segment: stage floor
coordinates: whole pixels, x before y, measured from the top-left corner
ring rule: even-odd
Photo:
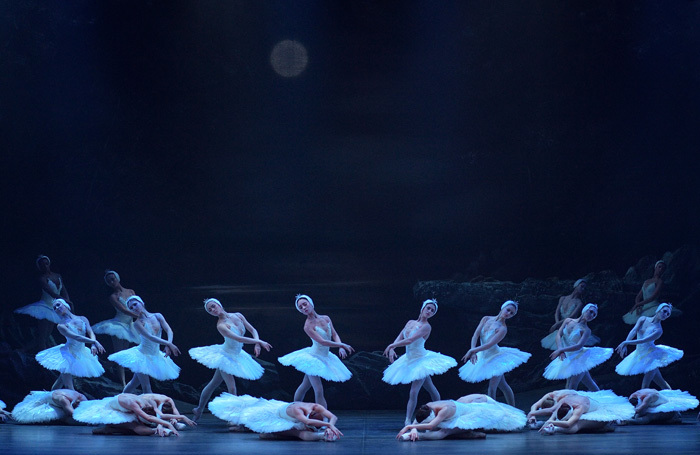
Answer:
[[[522,455],[571,454],[691,454],[700,452],[700,427],[695,420],[695,414],[684,415],[683,424],[666,426],[620,426],[614,433],[543,436],[534,431],[505,434],[489,434],[485,440],[454,440],[407,442],[396,441],[395,436],[401,426],[403,415],[398,411],[342,411],[337,413],[339,417],[338,427],[346,435],[335,443],[291,441],[261,440],[254,433],[228,433],[225,423],[208,414],[203,417],[197,429],[181,431],[181,437],[93,436],[90,427],[78,426],[0,424],[0,454],[100,455],[181,454],[195,455],[199,454],[258,455],[270,453],[276,455],[296,455],[301,451],[311,451],[315,454],[418,454],[422,455],[437,454],[444,455],[465,453]]]

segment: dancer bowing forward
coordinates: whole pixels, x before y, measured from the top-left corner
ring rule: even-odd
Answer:
[[[557,348],[550,356],[552,362],[545,368],[544,377],[551,380],[557,380],[566,379],[566,389],[576,389],[582,381],[590,391],[598,391],[599,387],[592,378],[589,371],[609,359],[613,353],[613,348],[591,347],[584,347],[591,333],[588,323],[597,317],[598,309],[597,304],[589,303],[582,309],[579,319],[568,318],[565,320],[557,333],[556,340]]]
[[[173,337],[173,331],[160,313],[151,313],[146,310],[142,299],[135,295],[127,299],[126,304],[130,311],[138,315],[138,318],[134,324],[135,329],[139,333],[141,340],[139,345],[110,355],[108,359],[132,371],[134,376],[124,389],[124,393],[130,393],[136,390],[140,384],[142,393],[152,393],[149,376],[159,380],[170,380],[178,377],[180,369],[169,356],[176,356],[180,354],[179,349],[172,343]],[[161,338],[162,331],[166,332],[167,340]],[[165,345],[165,352],[160,351],[160,345]]]
[[[304,331],[312,339],[312,346],[288,354],[278,359],[282,365],[293,367],[305,374],[303,381],[297,389],[294,396],[294,401],[301,403],[309,389],[313,387],[315,402],[326,408],[328,407],[325,399],[321,379],[338,382],[347,381],[352,375],[338,357],[329,351],[330,347],[339,348],[340,358],[344,358],[355,350],[349,345],[342,342],[333,325],[329,316],[317,314],[312,299],[306,295],[296,295],[295,306],[297,310],[306,316]]]
[[[513,407],[515,403],[513,392],[503,376],[507,373],[528,360],[532,354],[508,347],[499,347],[498,343],[505,337],[507,330],[505,321],[518,313],[518,303],[510,299],[502,304],[500,312],[495,316],[487,316],[483,317],[471,339],[471,348],[462,359],[466,363],[459,370],[459,376],[463,381],[476,383],[489,378],[488,395],[492,398],[496,398],[497,389],[500,389],[504,395],[507,403]]]
[[[246,352],[242,350],[243,344],[255,344],[254,353],[257,358],[263,347],[268,353],[272,346],[259,338],[257,330],[251,325],[241,313],[227,313],[218,299],[209,298],[204,301],[204,307],[208,314],[218,317],[217,329],[225,340],[223,344],[210,346],[193,348],[189,350],[189,355],[203,365],[216,370],[212,379],[205,387],[201,394],[198,406],[193,409],[194,418],[196,422],[200,417],[214,390],[224,381],[230,394],[236,395],[236,386],[234,376],[244,379],[253,380],[260,379],[265,369]],[[247,330],[253,337],[243,336]]]
[[[416,407],[419,392],[422,386],[429,393],[432,401],[440,401],[439,393],[432,381],[431,376],[441,374],[458,364],[452,357],[424,349],[424,345],[430,335],[432,327],[427,320],[436,314],[438,307],[436,299],[428,299],[423,302],[418,319],[408,321],[403,329],[392,343],[385,349],[384,354],[392,363],[384,372],[382,380],[387,383],[394,385],[399,384],[411,384],[406,412],[405,425],[410,424]],[[406,347],[406,353],[397,359],[396,347]]]
[[[73,315],[67,302],[62,299],[56,299],[53,304],[54,310],[61,320],[57,327],[60,333],[65,336],[67,340],[65,344],[61,344],[44,350],[36,354],[36,360],[45,368],[59,371],[59,376],[53,385],[52,390],[63,388],[74,390],[73,377],[99,377],[105,372],[96,355],[105,351],[101,344],[97,341],[88,321],[85,317]],[[84,344],[92,345],[89,349]]]
[[[644,374],[642,382],[642,389],[648,388],[652,381],[662,389],[671,389],[670,385],[665,381],[658,368],[664,367],[673,362],[680,359],[683,355],[683,351],[675,348],[663,345],[655,345],[654,343],[663,333],[661,322],[665,320],[671,315],[672,307],[669,303],[663,303],[657,306],[654,317],[641,316],[626,338],[615,350],[624,358],[616,367],[616,372],[621,375],[629,375]],[[636,350],[627,356],[627,349],[628,345],[636,345]]]

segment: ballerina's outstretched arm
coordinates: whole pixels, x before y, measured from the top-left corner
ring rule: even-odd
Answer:
[[[346,354],[354,352],[354,350],[349,344],[343,343],[335,330],[332,325],[330,318],[326,317],[332,332],[332,340],[327,340],[319,335],[314,329],[312,325],[305,324],[304,329],[305,333],[313,340],[319,344],[323,346],[338,348],[345,350]],[[345,358],[342,355],[341,358]]]
[[[223,337],[230,338],[241,343],[248,344],[261,345],[268,351],[273,347],[268,343],[259,339],[258,335],[256,330],[254,338],[242,336],[235,333],[229,328],[225,322],[221,322],[217,324],[217,328]],[[248,321],[244,322],[244,327],[247,322]],[[252,327],[249,323],[248,326]],[[246,325],[246,329],[248,328]]]
[[[485,324],[488,320],[489,316],[485,316],[481,321],[479,325],[475,331],[471,341],[471,348],[462,359],[463,363],[471,360],[475,364],[477,360],[476,353],[489,349],[500,342],[504,338],[507,333],[507,329],[504,325],[498,328],[488,342],[479,346],[476,346],[482,329]]]
[[[404,426],[402,430],[398,433],[396,438],[400,439],[403,434],[409,431],[413,430],[420,431],[435,430],[441,422],[449,418],[454,414],[454,410],[447,407],[443,407],[431,421],[426,423],[419,423],[411,424]]]
[[[410,320],[394,341],[394,342],[387,346],[383,354],[389,358],[392,363],[396,358],[395,348],[406,346],[421,338],[428,338],[431,332],[431,326],[426,323],[424,324],[408,337],[404,337],[404,332],[411,321]]]
[[[139,334],[146,339],[165,346],[166,348],[166,355],[172,354],[172,355],[176,356],[180,354],[180,350],[172,342],[172,331],[169,326],[165,324],[167,326],[170,333],[170,339],[168,340],[156,336],[148,332],[145,327],[144,322],[139,319],[133,324]],[[156,317],[160,316],[159,321],[161,320],[165,321],[163,317],[158,313],[154,313]]]
[[[641,344],[658,339],[664,333],[660,326],[654,328],[644,338],[634,339],[634,338],[640,329],[642,325],[648,318],[643,316],[638,319],[638,320],[633,328],[628,335],[625,341],[624,341],[615,349],[621,357],[625,357],[628,345],[636,345]]]
[[[237,313],[244,325],[247,331],[251,334],[253,339],[260,341],[255,344],[254,351],[255,356],[258,357],[261,352],[261,348],[264,348],[268,353],[272,347],[269,343],[260,340],[258,332],[253,325],[249,323],[245,317],[241,314]]]
[[[91,346],[91,351],[95,354],[93,349],[100,353],[104,353],[105,351],[101,344],[97,341],[93,332],[92,331],[86,318],[82,317],[79,317],[82,321],[86,323],[86,330],[89,330],[90,337],[83,336],[72,330],[72,328],[66,324],[58,324],[57,328],[60,333],[67,338],[75,340],[86,344]]]

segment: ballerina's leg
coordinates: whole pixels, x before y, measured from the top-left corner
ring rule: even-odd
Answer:
[[[665,380],[662,376],[659,369],[657,368],[651,372],[652,374],[652,381],[658,385],[661,389],[671,389],[671,386]]]
[[[581,382],[586,386],[588,390],[593,392],[601,390],[597,384],[593,379],[589,372],[588,371],[583,374],[583,375],[581,379]]]
[[[111,336],[114,352],[118,352],[127,349],[129,345],[129,342],[114,336]],[[125,370],[123,366],[117,364],[117,370],[118,376],[121,381],[122,386],[125,387],[126,385],[125,374]]]
[[[572,390],[577,390],[580,383],[581,383],[584,373],[581,373],[567,378],[567,381],[566,388]]]
[[[141,386],[142,393],[152,393],[152,390],[150,381],[150,377],[146,374],[141,373],[137,373],[135,376],[137,377],[139,382]]]
[[[405,424],[408,425],[412,422],[414,413],[416,408],[417,404],[418,395],[425,381],[425,377],[412,382],[409,394],[409,399],[407,403],[406,413]]]
[[[304,378],[299,386],[295,392],[294,397],[294,401],[299,402],[303,402],[305,396],[308,391],[311,387],[311,384],[307,375],[305,373]]]
[[[431,377],[429,376],[425,378],[425,380],[422,387],[428,392],[431,398],[431,401],[440,401],[440,395],[437,389],[433,383]]]
[[[216,388],[220,385],[223,380],[220,369],[217,369],[209,383],[202,390],[198,404],[198,406],[193,409],[194,421],[198,421],[201,416],[202,412],[209,401],[212,395]]]
[[[497,387],[501,390],[506,400],[506,403],[511,406],[515,406],[514,394],[511,388],[505,379],[504,375],[500,375],[500,380]]]
[[[307,376],[310,383],[314,391],[315,402],[327,409],[327,403],[324,395],[324,391],[322,381],[320,377],[316,376]]]

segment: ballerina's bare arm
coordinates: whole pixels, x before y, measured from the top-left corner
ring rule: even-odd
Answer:
[[[396,438],[400,438],[406,432],[414,429],[420,431],[432,430],[436,429],[441,422],[453,416],[455,411],[455,410],[449,407],[445,406],[441,409],[440,409],[433,419],[427,423],[422,423],[406,425],[398,434]]]
[[[410,321],[399,335],[395,341],[389,346],[394,348],[399,347],[406,346],[421,338],[427,339],[431,332],[431,326],[426,322],[414,332],[411,336],[407,337],[404,336],[404,332],[408,327]]]
[[[93,342],[91,348],[92,354],[105,353],[104,347],[98,342],[89,322],[86,317],[81,317],[85,324],[86,328],[86,334]]]
[[[257,336],[257,332],[254,332],[256,336],[252,338],[239,335],[234,332],[230,329],[225,321],[222,321],[217,324],[217,328],[222,335],[223,336],[245,344],[260,344],[264,346],[268,352],[272,346],[268,343],[259,339]],[[247,329],[250,324],[246,325],[247,321],[243,324]]]
[[[319,344],[323,346],[341,348],[343,348],[352,352],[353,350],[351,346],[341,341],[337,333],[333,327],[330,318],[327,316],[318,316],[326,321],[331,330],[332,336],[332,340],[327,340],[322,337],[317,333],[315,329],[315,325],[305,323],[304,328],[305,333],[313,340]]]
[[[258,340],[258,343],[255,344],[254,351],[255,357],[259,356],[262,348],[269,352],[272,347],[269,343],[260,340],[259,335],[257,331],[253,325],[249,323],[245,317],[240,313],[236,313],[240,318],[243,324],[247,331],[251,334],[253,339]]]
[[[547,423],[551,423],[556,426],[564,428],[569,428],[576,424],[580,419],[584,412],[583,407],[576,407],[573,411],[571,416],[566,420],[551,420]]]
[[[474,347],[478,339],[482,329],[489,317],[487,316],[482,319],[472,338],[472,347],[463,358],[465,362],[471,359],[476,353],[487,350],[500,342],[504,338],[507,333],[507,329],[505,325],[503,325],[497,329],[487,343]]]
[[[549,356],[552,360],[566,352],[572,352],[580,350],[583,347],[590,336],[591,332],[590,328],[586,327],[578,341],[574,344],[570,346],[565,347],[561,347],[561,336],[564,329],[570,321],[575,321],[575,319],[567,318],[560,328],[556,338],[557,342],[557,349]]]
[[[339,355],[341,359],[346,358],[348,354],[353,352],[355,350],[351,346],[347,344],[342,342],[337,331],[336,331],[332,322],[329,317],[328,320],[332,338],[335,341],[342,344],[343,346],[339,348]]]
[[[94,333],[92,338],[81,335],[73,330],[74,329],[67,324],[58,324],[57,327],[58,331],[64,336],[71,339],[90,345],[99,344],[94,337]]]
[[[177,351],[178,355],[180,351],[174,344],[170,341],[154,335],[152,334],[146,329],[144,321],[142,319],[138,319],[134,322],[134,326],[139,334],[145,338],[156,343],[166,346],[166,348],[170,347],[173,352]]]

